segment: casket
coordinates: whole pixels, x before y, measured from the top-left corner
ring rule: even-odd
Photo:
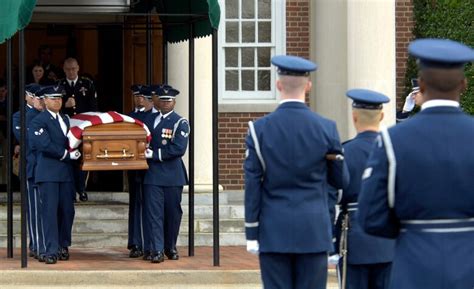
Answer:
[[[82,134],[82,153],[83,157],[82,170],[88,171],[109,170],[132,170],[149,169],[145,158],[146,140],[146,132],[144,128],[134,123],[120,122],[118,123],[113,123],[96,125],[85,128]]]

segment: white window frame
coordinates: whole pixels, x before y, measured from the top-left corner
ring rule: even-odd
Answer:
[[[225,91],[225,56],[224,49],[230,47],[269,47],[267,45],[256,43],[225,43],[226,21],[225,10],[225,0],[219,0],[219,4],[221,8],[221,21],[218,36],[218,75],[219,97],[220,109],[224,111],[238,111],[239,109],[233,105],[237,105],[242,108],[241,111],[271,111],[279,101],[279,98],[274,84],[277,76],[275,66],[270,67],[270,91]],[[271,56],[278,55],[286,53],[286,0],[272,0],[271,17],[271,21],[272,25],[271,29],[272,37]],[[238,65],[239,72],[242,67],[240,65],[240,52],[239,54]],[[265,109],[265,104],[272,105],[267,109]],[[239,29],[240,37],[243,32]],[[257,11],[255,11],[255,17],[257,17]],[[258,40],[258,34],[254,35]],[[243,0],[239,0],[241,5]],[[257,82],[254,86],[258,87]],[[253,105],[250,107],[245,105]],[[257,57],[255,61],[257,64]]]

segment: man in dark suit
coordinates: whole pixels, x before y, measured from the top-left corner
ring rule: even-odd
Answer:
[[[278,69],[279,78],[275,84],[282,98],[279,107],[275,111],[253,123],[249,121],[249,134],[246,139],[246,158],[244,163],[245,179],[245,222],[248,252],[259,253],[263,283],[265,288],[326,288],[327,276],[327,253],[332,250],[331,224],[328,207],[328,183],[338,189],[342,188],[349,180],[347,169],[343,160],[342,149],[335,123],[311,111],[304,102],[306,93],[310,90],[309,72],[316,70],[317,66],[312,62],[302,58],[293,56],[274,56],[271,61]]]
[[[34,168],[36,164],[35,155],[28,145],[28,136],[26,136],[26,171],[27,177],[28,209],[28,228],[30,240],[29,245],[30,257],[34,257],[38,256],[39,243],[37,218],[37,208],[38,206],[36,184],[34,180]],[[28,84],[25,88],[25,99],[26,103],[25,110],[26,115],[25,118],[27,129],[32,120],[44,107],[44,103],[39,95],[38,96],[34,95],[39,92],[41,88],[41,86],[37,84]],[[21,125],[20,122],[20,111],[16,111],[12,117],[12,128],[14,135],[18,142],[20,142]]]
[[[352,107],[352,119],[358,135],[353,139],[343,144],[345,160],[348,167],[351,179],[347,188],[339,191],[339,204],[340,212],[336,226],[336,233],[337,239],[336,250],[342,248],[344,253],[339,261],[339,277],[345,279],[340,283],[345,284],[345,289],[383,289],[388,287],[392,258],[393,260],[395,241],[368,235],[361,229],[357,219],[358,200],[361,184],[361,178],[365,168],[367,160],[375,139],[378,135],[380,122],[383,118],[383,103],[387,103],[390,99],[381,93],[364,89],[352,89],[347,92],[347,96],[353,100]]]
[[[155,91],[156,95],[154,97],[159,104],[160,112],[150,114],[146,120],[146,124],[150,130],[152,137],[150,145],[146,152],[149,168],[145,175],[144,182],[144,197],[143,201],[145,214],[145,239],[149,241],[149,258],[146,254],[144,259],[151,259],[151,263],[159,263],[164,261],[164,254],[171,260],[177,260],[179,257],[176,245],[182,214],[181,202],[183,186],[188,184],[187,173],[182,158],[186,151],[190,129],[188,121],[174,111],[175,99],[179,91],[167,85],[164,85]]]
[[[392,266],[390,288],[414,289],[419,288],[441,289],[452,288],[471,288],[474,284],[474,179],[472,175],[474,167],[474,119],[462,111],[459,106],[460,94],[468,87],[464,72],[465,64],[474,60],[474,50],[460,43],[445,39],[419,39],[409,44],[409,53],[418,60],[420,70],[419,83],[423,98],[422,110],[409,120],[387,129],[381,129],[381,137],[377,138],[363,175],[361,194],[359,198],[359,220],[362,227],[367,233],[383,237],[396,239],[395,255]]]
[[[129,257],[132,258],[136,258],[143,255],[144,242],[143,233],[143,179],[146,171],[142,170],[127,170],[129,189],[129,212],[128,235],[128,249],[130,250]],[[134,102],[134,110],[128,115],[143,122],[144,122],[146,117],[150,112],[146,110],[145,103],[148,101],[145,95],[151,98],[151,90],[147,86],[137,85],[132,85],[131,89]]]
[[[76,59],[72,58],[67,58],[64,63],[63,69],[66,76],[65,78],[59,81],[59,85],[63,86],[65,90],[65,94],[63,96],[63,104],[62,112],[71,117],[75,115],[75,114],[98,110],[97,103],[97,96],[94,84],[91,79],[78,75],[80,68]],[[74,162],[74,172],[75,188],[80,200],[83,201],[88,201],[88,196],[86,192],[86,183],[87,173],[80,169],[80,162]]]
[[[69,260],[68,248],[71,244],[71,235],[74,216],[74,193],[72,167],[71,161],[79,158],[81,154],[78,150],[69,151],[67,135],[69,128],[69,119],[64,115],[60,113],[62,102],[62,88],[57,86],[50,86],[44,93],[46,109],[33,119],[29,132],[32,145],[37,151],[37,164],[35,170],[35,180],[38,185],[41,204],[40,210],[43,223],[45,243],[45,260],[47,264],[55,264],[58,258],[62,260]]]

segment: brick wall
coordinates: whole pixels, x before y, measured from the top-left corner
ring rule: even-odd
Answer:
[[[248,121],[262,117],[265,113],[219,113],[219,171],[220,169],[219,181],[225,190],[243,190],[244,186],[243,171],[242,166],[244,158],[245,148],[244,141],[247,131],[247,125]],[[286,13],[287,21],[287,54],[298,55],[309,59],[310,50],[309,29],[310,18],[309,11],[310,0],[287,0],[287,9]],[[397,90],[398,104],[403,105],[404,96],[403,96],[407,54],[407,46],[412,37],[411,31],[413,26],[412,0],[396,0],[396,38],[397,46],[396,50],[397,64]]]
[[[219,113],[219,120],[219,183],[223,186],[225,190],[243,190],[244,184],[242,164],[244,159],[245,149],[245,137],[247,133],[248,121],[262,117],[265,113]],[[287,41],[287,54],[298,55],[309,59],[309,21],[309,6],[310,0],[286,0],[287,9],[286,13],[287,21],[286,33]]]
[[[405,96],[404,94],[405,88],[405,76],[408,53],[407,52],[408,43],[413,39],[412,30],[414,25],[413,12],[413,4],[412,0],[397,0],[396,3],[396,61],[397,65],[396,72],[396,81],[397,103],[397,107],[401,109],[403,105]]]

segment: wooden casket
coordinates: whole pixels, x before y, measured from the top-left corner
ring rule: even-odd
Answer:
[[[89,171],[112,170],[132,170],[149,169],[145,157],[146,142],[147,143],[145,129],[136,123],[119,122],[117,123],[101,124],[85,128],[82,134],[82,153],[83,157],[82,170]]]

